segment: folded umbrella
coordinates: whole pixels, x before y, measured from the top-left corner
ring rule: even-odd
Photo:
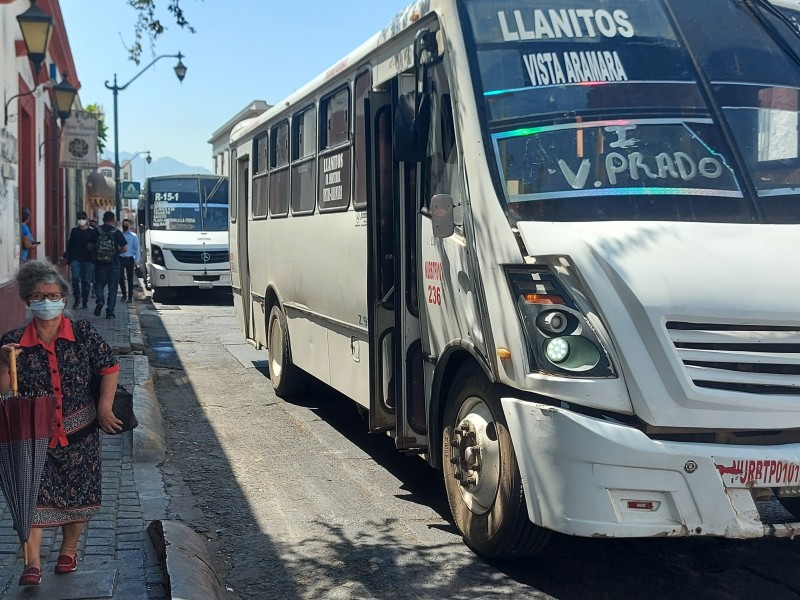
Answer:
[[[10,395],[0,400],[0,485],[13,520],[13,524],[22,545],[25,565],[29,563],[27,545],[47,453],[49,439],[52,432],[57,401],[56,396],[32,396],[19,394],[16,358],[16,351],[12,351],[10,363],[11,387]]]

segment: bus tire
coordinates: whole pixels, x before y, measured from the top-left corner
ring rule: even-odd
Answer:
[[[299,394],[304,390],[306,377],[304,372],[294,365],[291,360],[291,354],[287,324],[285,316],[279,306],[273,306],[270,313],[268,325],[269,357],[268,363],[269,367],[269,375],[276,394],[282,397],[287,397]]]
[[[152,300],[155,302],[163,303],[166,296],[166,288],[160,287],[156,288],[153,288],[152,295]]]
[[[502,409],[498,389],[482,375],[470,369],[462,369],[456,376],[451,387],[446,408],[442,441],[442,461],[445,486],[453,518],[467,546],[480,556],[490,559],[520,558],[537,554],[550,539],[550,531],[535,525],[529,520],[521,476]],[[478,453],[473,450],[476,445],[481,449]]]

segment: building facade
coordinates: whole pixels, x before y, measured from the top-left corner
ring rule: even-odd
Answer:
[[[20,259],[20,215],[23,208],[29,209],[32,237],[40,243],[32,254],[32,258],[47,258],[56,263],[60,262],[76,209],[83,204],[83,175],[80,171],[60,168],[60,148],[59,137],[62,125],[57,115],[54,93],[49,85],[44,87],[52,75],[60,80],[63,76],[76,89],[80,86],[58,0],[40,0],[35,4],[52,18],[53,28],[48,49],[41,70],[36,74],[29,59],[17,17],[31,7],[30,0],[0,0],[0,83],[4,96],[4,118],[0,132],[0,307],[0,332],[21,324],[25,315],[25,306],[19,298],[14,280]],[[77,97],[72,110],[81,107]]]
[[[213,173],[219,175],[228,175],[230,158],[229,143],[231,133],[236,124],[245,119],[256,117],[264,112],[272,106],[261,100],[254,100],[213,133],[208,143],[212,145],[212,155]]]

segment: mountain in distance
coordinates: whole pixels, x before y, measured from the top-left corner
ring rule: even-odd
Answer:
[[[144,151],[138,154],[128,152],[120,151],[120,165],[123,166],[133,157],[131,161],[132,169],[132,180],[143,183],[147,177],[166,175],[189,174],[211,174],[210,170],[204,167],[188,165],[170,157],[166,157],[154,158],[150,164],[146,163]],[[101,158],[114,162],[113,154],[109,156],[104,156]]]

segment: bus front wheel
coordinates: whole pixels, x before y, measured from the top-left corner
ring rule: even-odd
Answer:
[[[285,315],[278,306],[273,306],[270,313],[268,325],[269,355],[269,374],[276,394],[280,396],[289,396],[298,394],[303,391],[305,380],[305,373],[292,363],[291,358],[288,330]]]
[[[545,546],[550,536],[550,532],[532,523],[528,517],[521,476],[497,390],[482,374],[466,369],[459,372],[454,381],[445,411],[445,419],[442,440],[443,473],[449,503],[455,523],[468,546],[480,556],[492,559],[519,558],[535,554]]]

